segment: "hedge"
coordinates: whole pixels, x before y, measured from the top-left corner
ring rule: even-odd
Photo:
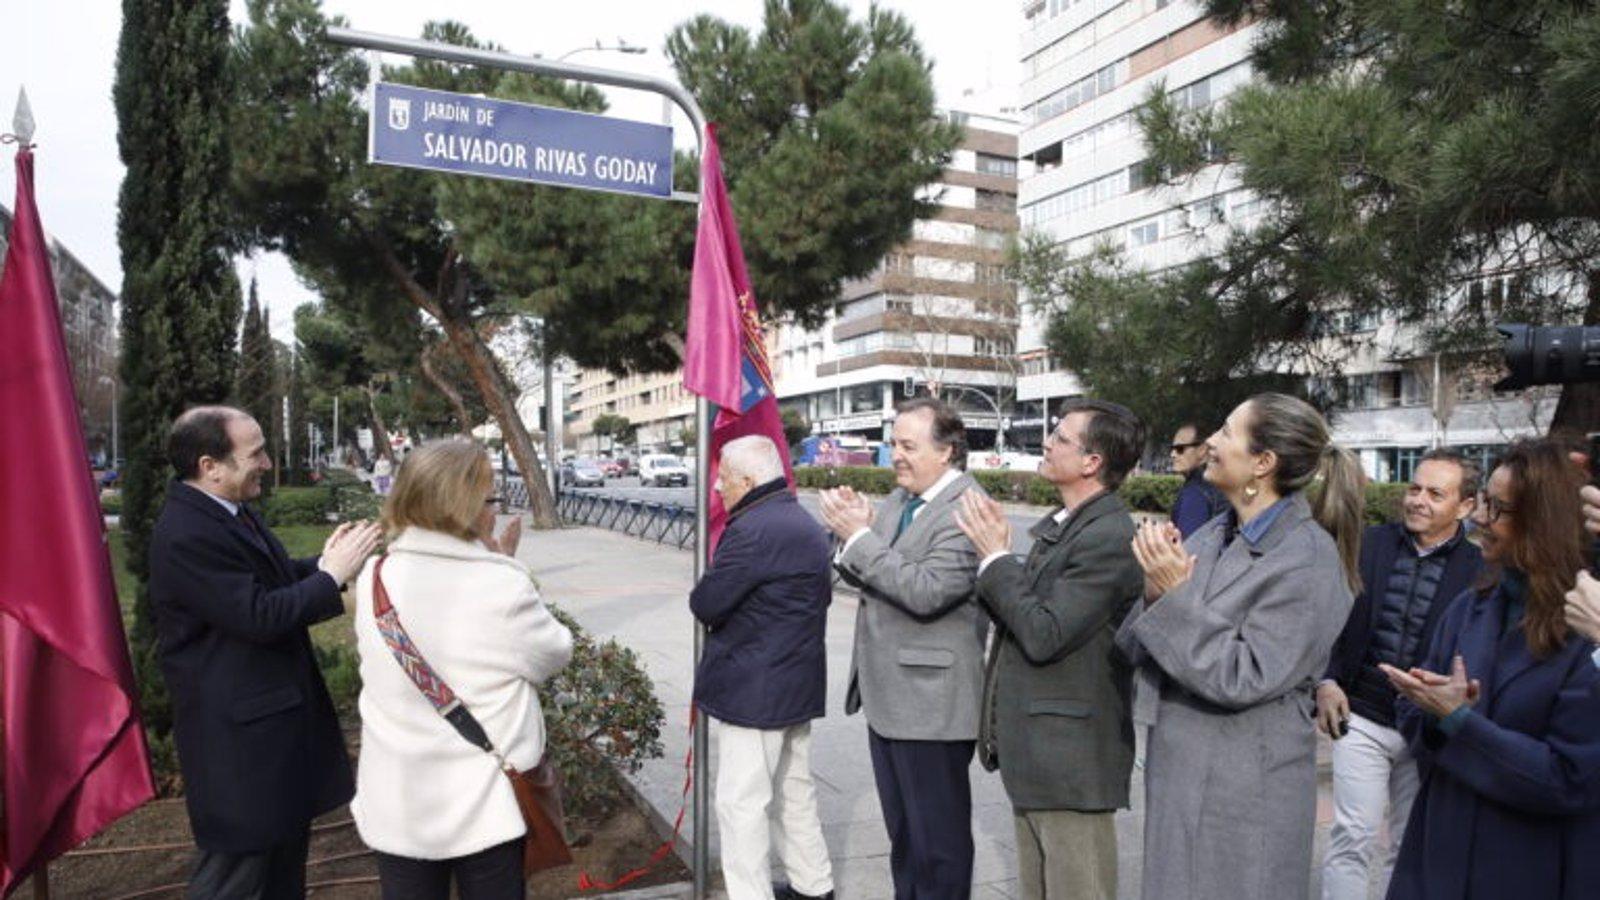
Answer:
[[[797,486],[803,488],[819,488],[847,486],[866,494],[888,494],[895,486],[893,469],[881,467],[823,467],[807,466],[794,469]],[[980,470],[971,473],[987,493],[999,500],[1053,507],[1058,501],[1055,487],[1034,473],[999,470]],[[1183,480],[1176,475],[1135,475],[1125,481],[1118,492],[1131,509],[1142,512],[1169,514]],[[1402,483],[1371,483],[1366,489],[1366,519],[1369,524],[1380,524],[1397,519],[1407,485]]]
[[[261,511],[269,526],[323,524],[329,523],[329,514],[335,511],[333,491],[329,487],[315,486],[311,487],[278,487],[262,500]]]

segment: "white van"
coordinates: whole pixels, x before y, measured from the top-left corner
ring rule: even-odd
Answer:
[[[641,457],[639,464],[639,473],[642,486],[653,487],[679,486],[687,488],[690,478],[689,471],[678,457],[666,454],[653,454]]]

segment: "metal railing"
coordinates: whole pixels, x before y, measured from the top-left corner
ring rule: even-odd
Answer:
[[[617,496],[596,491],[572,489],[559,491],[557,501],[558,517],[569,523],[612,530],[661,544],[670,544],[682,549],[693,543],[695,532],[694,508],[675,503],[668,503]]]

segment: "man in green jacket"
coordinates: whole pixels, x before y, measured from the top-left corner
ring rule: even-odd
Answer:
[[[1124,615],[1141,594],[1144,578],[1131,549],[1135,528],[1130,512],[1115,492],[1139,459],[1145,432],[1135,415],[1117,404],[1086,399],[1067,402],[1056,430],[1047,438],[1039,474],[1056,486],[1063,505],[1030,529],[1035,542],[1026,557],[1011,554],[1011,528],[997,503],[968,494],[958,520],[981,558],[976,592],[995,624],[986,661],[979,743],[979,759],[992,771],[997,765],[1013,807],[1019,857],[1019,887],[1021,898],[1116,898],[1117,860],[1113,811],[1126,806],[1135,745],[1131,714],[1132,670],[1114,648],[1113,637]]]

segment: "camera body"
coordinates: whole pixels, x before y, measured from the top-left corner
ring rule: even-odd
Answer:
[[[1600,326],[1536,326],[1508,323],[1495,326],[1505,340],[1502,352],[1510,374],[1492,387],[1497,391],[1514,390],[1536,385],[1565,384],[1600,381]]]

